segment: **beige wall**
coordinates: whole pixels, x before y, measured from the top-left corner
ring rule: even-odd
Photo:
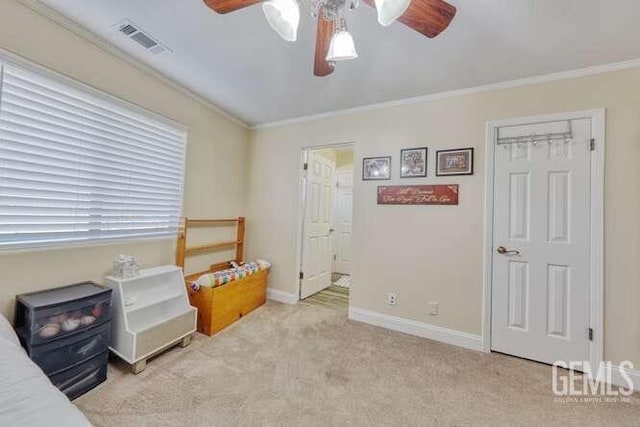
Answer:
[[[269,286],[290,293],[296,292],[296,230],[300,149],[304,146],[354,142],[355,176],[360,176],[362,156],[393,155],[393,180],[387,183],[412,183],[398,178],[400,148],[429,146],[429,178],[413,180],[417,183],[456,183],[460,185],[460,205],[456,207],[382,207],[376,205],[376,182],[354,181],[353,271],[352,306],[411,319],[473,334],[481,334],[483,271],[482,265],[485,134],[486,121],[505,118],[607,107],[605,264],[605,357],[615,362],[628,359],[640,366],[640,193],[640,70],[636,69],[538,85],[445,99],[437,101],[346,115],[314,121],[258,130],[252,134],[248,235],[250,256],[270,259],[274,266]],[[475,146],[475,175],[466,177],[433,178],[435,149]],[[398,304],[394,307],[386,306],[385,299],[388,292],[398,292]],[[428,301],[439,301],[439,316],[428,316]]]
[[[315,152],[322,157],[329,160],[335,164],[336,162],[337,164],[338,157],[337,153],[335,149],[327,148],[329,149],[324,149],[316,150]]]
[[[324,149],[314,150],[317,154],[335,163],[336,170],[349,170],[353,168],[353,164],[354,160],[353,155],[353,150],[350,148],[328,148]]]
[[[337,150],[337,154],[336,167],[337,170],[353,170],[354,158],[353,149],[349,148],[350,149],[343,149]]]
[[[69,31],[12,0],[0,0],[0,47],[44,66],[184,124],[188,127],[189,133],[187,149],[184,211],[187,216],[216,217],[240,216],[245,213],[246,181],[244,171],[248,153],[248,131],[224,118],[211,109],[112,55],[100,49]],[[0,312],[12,317],[15,294],[85,280],[101,281],[118,253],[127,253],[137,256],[143,267],[173,263],[175,246],[175,240],[159,241],[0,255]],[[191,270],[200,266],[190,265]]]

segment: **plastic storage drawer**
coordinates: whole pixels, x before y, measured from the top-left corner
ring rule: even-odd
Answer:
[[[32,347],[27,347],[27,351],[32,360],[48,375],[54,374],[69,367],[85,361],[107,350],[109,345],[111,329],[111,325],[107,323],[89,329],[77,334],[64,338],[60,338],[51,342]]]
[[[50,290],[19,295],[17,299],[16,314],[16,328],[25,348],[80,333],[90,328],[109,322],[111,318],[111,289],[103,287],[91,282],[85,282]]]
[[[108,351],[106,351],[85,362],[72,367],[49,377],[52,383],[61,391],[66,394],[68,398],[72,400],[80,396],[106,380],[107,374]]]

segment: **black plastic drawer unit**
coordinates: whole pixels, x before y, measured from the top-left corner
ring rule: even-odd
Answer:
[[[27,347],[27,351],[32,360],[48,375],[52,375],[71,366],[85,361],[105,351],[108,347],[110,340],[111,328],[109,322],[66,338],[62,338],[45,344],[31,347]]]
[[[52,383],[61,391],[66,394],[68,398],[72,400],[80,396],[106,380],[107,374],[108,351],[106,351],[85,362],[72,367],[49,377]]]
[[[85,282],[59,288],[17,296],[15,326],[19,337],[29,356],[49,377],[52,382],[71,399],[81,395],[106,379],[107,369],[108,347],[110,343],[112,289],[100,286],[92,282]]]
[[[19,295],[17,299],[16,316],[16,329],[24,345],[33,346],[82,332],[82,331],[111,320],[111,289],[103,287],[91,282],[86,282],[39,292]]]

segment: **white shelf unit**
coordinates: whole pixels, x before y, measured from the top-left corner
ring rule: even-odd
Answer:
[[[145,368],[147,358],[179,342],[184,346],[188,344],[191,336],[196,331],[197,311],[190,305],[181,268],[170,265],[141,270],[139,276],[122,279],[111,276],[106,277],[105,285],[113,289],[113,314],[111,343],[110,350],[124,360],[133,366],[133,370],[136,374]]]

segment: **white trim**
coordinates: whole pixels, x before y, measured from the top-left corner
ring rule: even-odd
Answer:
[[[295,243],[296,247],[295,260],[295,275],[293,278],[294,287],[298,300],[300,299],[302,282],[300,278],[300,274],[302,271],[303,234],[305,210],[306,208],[306,173],[304,170],[304,165],[307,161],[308,157],[308,149],[302,148],[300,156],[298,190],[297,216],[296,231],[296,239]]]
[[[497,138],[496,129],[492,122],[487,122],[486,126],[485,149],[485,192],[484,203],[483,258],[483,296],[482,319],[482,336],[483,342],[482,351],[490,354],[491,348],[491,316],[492,300],[491,295],[492,273],[493,241],[493,215],[494,193],[493,189],[494,185],[494,163],[495,147],[494,142]]]
[[[591,294],[590,320],[591,326],[594,330],[594,336],[590,346],[590,361],[593,367],[604,359],[604,200],[606,129],[606,113],[604,108],[591,111],[592,127],[592,133],[591,137],[595,139],[595,149],[592,153],[591,160],[590,183],[590,197],[591,201],[590,216],[590,272]]]
[[[150,243],[164,241],[171,241],[175,242],[177,238],[177,231],[166,235],[146,237],[124,237],[112,239],[100,239],[88,241],[60,241],[48,243],[38,244],[31,246],[28,245],[10,249],[0,250],[0,255],[8,255],[26,253],[31,253],[46,252],[54,250],[70,250],[87,249],[106,246],[121,246],[137,244]]]
[[[420,337],[425,338],[468,349],[478,351],[482,349],[482,339],[480,336],[428,324],[408,319],[385,314],[366,310],[350,306],[349,309],[349,319]]]
[[[122,50],[116,47],[101,37],[56,11],[39,0],[16,0],[21,4],[57,24],[74,33],[95,46],[109,53],[131,65],[143,72],[160,81],[197,102],[209,108],[221,116],[230,121],[241,126],[246,129],[251,128],[248,124],[236,116],[187,88],[173,79],[151,67]]]
[[[487,123],[486,145],[485,190],[484,259],[483,310],[482,351],[491,352],[491,301],[493,241],[494,156],[497,131],[499,127],[522,125],[543,122],[572,120],[589,118],[592,124],[591,136],[596,141],[595,150],[591,152],[590,185],[591,195],[590,236],[591,240],[590,249],[590,324],[594,331],[594,337],[589,346],[589,361],[592,366],[599,366],[604,354],[604,328],[603,321],[604,299],[604,172],[605,150],[605,108],[583,111],[540,115],[536,116],[493,121]]]
[[[611,365],[609,370],[607,367],[607,371],[605,378],[611,378],[611,384],[621,387],[627,387],[628,385],[627,381],[622,377],[621,373],[621,369],[619,365]],[[635,369],[631,369],[625,368],[625,373],[633,383],[633,389],[636,391],[640,391],[640,370]]]
[[[549,74],[489,84],[407,98],[334,111],[253,125],[251,129],[255,130],[282,126],[307,122],[351,114],[407,105],[426,103],[448,98],[483,93],[487,92],[565,80],[612,72],[640,68],[640,59],[626,61],[600,65]]]
[[[267,299],[287,304],[296,304],[298,300],[297,296],[294,294],[279,290],[271,288],[267,288]]]

